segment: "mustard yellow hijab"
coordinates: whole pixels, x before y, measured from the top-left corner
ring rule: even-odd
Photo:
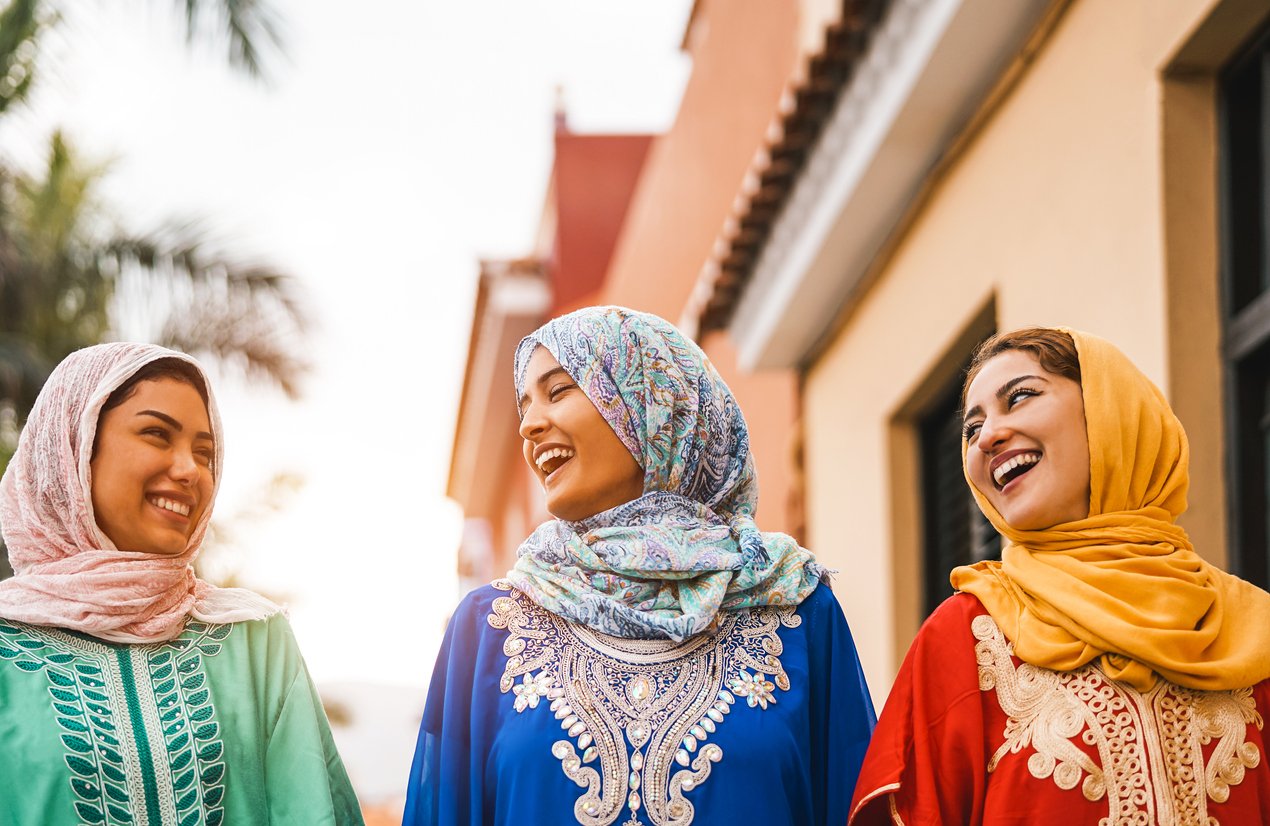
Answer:
[[[955,568],[950,577],[953,588],[976,595],[1012,644],[1020,660],[1054,670],[1074,670],[1099,657],[1106,673],[1145,692],[1160,677],[1193,689],[1223,690],[1250,686],[1270,677],[1270,594],[1205,562],[1195,552],[1185,531],[1174,522],[1186,507],[1189,450],[1185,432],[1158,388],[1108,341],[1068,329],[1078,351],[1091,469],[1090,511],[1088,518],[1036,531],[1015,531],[971,483],[978,506],[1008,542],[1000,561]]]

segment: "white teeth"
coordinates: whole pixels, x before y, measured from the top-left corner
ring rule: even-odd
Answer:
[[[571,458],[576,454],[572,450],[565,448],[553,448],[544,452],[536,458],[535,462],[539,469],[544,470],[545,463],[554,458]]]
[[[161,497],[156,497],[149,500],[156,506],[184,516],[190,516],[190,506],[177,502]]]
[[[1036,453],[1025,453],[1011,458],[996,468],[993,472],[994,481],[999,486],[1003,485],[1003,479],[1009,472],[1018,467],[1025,465],[1031,465],[1039,462],[1042,454]]]

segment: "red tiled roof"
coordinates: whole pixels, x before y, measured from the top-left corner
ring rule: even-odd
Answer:
[[[580,135],[561,130],[556,133],[552,177],[556,214],[556,232],[548,266],[553,292],[553,305],[557,308],[566,306],[599,289],[607,273],[612,255],[652,140],[653,135]]]
[[[764,150],[759,152],[736,201],[742,207],[726,221],[714,248],[713,263],[718,269],[698,322],[698,334],[727,327],[776,220],[788,200],[812,150],[824,130],[840,94],[865,53],[869,39],[892,0],[845,0],[840,21],[826,28],[823,47],[809,62],[805,80],[789,95],[773,131],[775,137]]]

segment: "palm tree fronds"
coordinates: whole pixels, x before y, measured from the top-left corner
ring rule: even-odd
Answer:
[[[24,100],[30,89],[36,73],[36,59],[38,52],[38,38],[42,31],[56,20],[56,14],[40,0],[11,0],[0,13],[0,114],[10,106]]]
[[[49,361],[36,345],[22,336],[0,331],[0,416],[4,415],[3,409],[6,405],[13,409],[29,409],[43,384],[55,365]]]
[[[293,399],[299,395],[300,380],[310,367],[299,355],[301,342],[313,323],[294,279],[270,266],[231,259],[193,222],[170,225],[148,235],[117,238],[106,248],[120,274],[118,312],[140,312],[137,321],[162,319],[162,323],[145,336],[167,346],[240,366],[247,377],[273,383]]]
[[[259,80],[269,80],[268,62],[274,57],[282,56],[285,51],[279,15],[266,0],[183,0],[187,40],[191,42],[213,30],[213,37],[225,37],[228,42],[228,56],[230,65]]]
[[[73,240],[91,233],[94,228],[83,225],[99,213],[94,197],[96,187],[108,170],[109,163],[89,163],[77,152],[61,130],[55,130],[51,136],[47,160],[39,178],[19,174],[14,180],[15,208],[17,217],[28,231],[26,241],[37,260],[52,263],[61,255],[75,255]]]
[[[194,221],[172,222],[145,234],[122,234],[107,221],[94,193],[107,165],[85,163],[60,133],[53,134],[46,164],[38,176],[9,173],[0,167],[0,371],[0,402],[9,400],[23,419],[51,367],[75,349],[115,337],[155,341],[237,364],[249,378],[262,379],[295,398],[307,365],[299,355],[311,321],[296,281],[274,267],[231,256]]]
[[[161,345],[197,355],[208,355],[223,363],[240,366],[247,378],[274,384],[290,398],[298,398],[301,393],[301,381],[312,366],[300,358],[281,333],[254,305],[235,302],[222,305],[189,305],[174,312],[157,337]],[[256,317],[244,318],[243,311]]]
[[[49,369],[74,349],[102,340],[109,327],[107,309],[112,286],[93,247],[91,224],[97,211],[91,196],[103,168],[84,165],[60,133],[53,134],[47,163],[39,176],[0,171],[0,336],[5,336],[4,354],[10,377],[19,377],[0,386],[0,399],[15,401],[23,418]],[[23,358],[24,347],[41,358],[43,376],[34,377],[32,362]]]

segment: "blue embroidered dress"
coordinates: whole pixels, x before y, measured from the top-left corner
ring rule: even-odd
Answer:
[[[452,617],[434,672],[409,785],[404,825],[413,826],[472,824],[757,824],[803,826],[845,823],[852,790],[876,719],[854,646],[837,598],[822,584],[797,607],[763,607],[721,612],[709,630],[682,641],[624,639],[595,631],[545,611],[507,583],[498,582],[469,594]]]
[[[260,620],[216,625],[191,620],[176,640],[149,644],[109,643],[75,632],[0,620],[0,826],[148,824],[152,826],[291,824],[298,826],[342,826],[362,823],[358,804],[331,737],[326,717],[285,618],[279,614]]]
[[[523,340],[517,350],[514,375],[521,412],[579,388],[644,471],[642,496],[577,521],[548,520],[523,542],[509,578],[468,596],[451,621],[432,680],[408,792],[405,826],[501,824],[654,824],[658,826],[747,822],[786,826],[842,825],[875,718],[846,620],[813,555],[785,534],[760,532],[754,519],[759,493],[748,431],[736,399],[699,347],[663,319],[618,307],[595,307],[557,318]],[[573,381],[534,401],[556,369],[528,376],[533,354],[544,347]],[[544,424],[526,442],[558,437],[572,457],[569,433]]]

